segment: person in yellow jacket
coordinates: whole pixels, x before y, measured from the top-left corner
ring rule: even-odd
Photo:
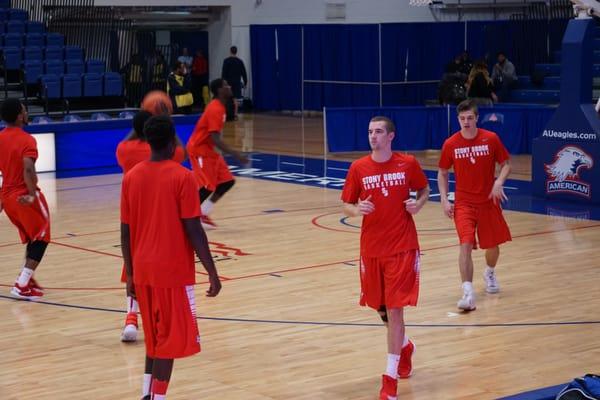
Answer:
[[[169,75],[167,81],[167,87],[168,93],[172,100],[174,109],[174,113],[179,113],[188,114],[192,112],[192,107],[194,100],[192,93],[192,87],[190,75],[187,72],[187,66],[182,62],[178,61],[174,64],[172,72]]]

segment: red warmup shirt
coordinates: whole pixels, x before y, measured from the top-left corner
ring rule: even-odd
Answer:
[[[497,135],[493,132],[478,128],[477,135],[472,139],[465,139],[459,131],[446,140],[443,146],[438,166],[443,169],[449,170],[453,166],[456,182],[455,201],[465,201],[473,203],[483,203],[490,201],[488,197],[491,192],[495,179],[495,173],[496,163],[502,164],[509,159],[509,154]]]
[[[213,99],[207,106],[197,123],[191,136],[187,144],[187,150],[190,155],[194,157],[202,156],[207,157],[211,156],[216,157],[219,155],[214,149],[214,143],[211,136],[212,132],[222,132],[226,117],[226,110],[223,104],[218,99]]]
[[[150,145],[146,142],[138,139],[126,140],[119,143],[116,152],[116,157],[119,165],[123,170],[124,174],[132,169],[132,168],[140,162],[145,161],[150,159],[151,151]],[[172,160],[173,160],[179,163],[183,162],[185,157],[184,150],[181,146],[177,146]]]
[[[38,155],[37,144],[35,138],[20,128],[16,127],[8,127],[0,131],[0,171],[2,174],[2,187],[0,193],[1,198],[16,194],[19,195],[27,193],[28,190],[24,178],[24,167],[23,158],[27,157],[37,161]]]
[[[144,161],[135,166],[124,178],[122,185],[121,200],[121,222],[130,226],[130,242],[135,284],[166,288],[195,284],[194,250],[185,232],[182,219],[198,218],[200,214],[200,206],[198,194],[199,189],[192,172],[172,160],[158,162]]]
[[[347,175],[341,199],[346,203],[355,204],[359,199],[364,200],[369,196],[376,209],[372,213],[363,217],[361,232],[361,257],[384,257],[419,248],[416,228],[411,214],[406,211],[404,201],[410,198],[410,190],[421,190],[428,186],[428,181],[418,162],[413,156],[394,153],[388,162],[381,163],[375,162],[370,155],[353,162]]]

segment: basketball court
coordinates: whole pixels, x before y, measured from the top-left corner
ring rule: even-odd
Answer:
[[[231,166],[239,181],[231,193],[220,202],[213,215],[219,229],[207,232],[224,288],[217,298],[204,298],[207,286],[203,268],[198,264],[196,293],[203,352],[198,356],[176,361],[169,399],[375,399],[384,362],[385,329],[376,313],[359,305],[358,259],[360,219],[343,217],[339,198],[348,162],[361,154],[323,157],[322,119],[270,115],[246,116],[226,128],[225,140],[237,149],[252,152],[251,167]],[[599,210],[531,198],[529,155],[514,158],[515,172],[505,186],[510,199],[505,212],[514,240],[502,247],[498,275],[502,290],[496,295],[485,294],[482,276],[483,252],[475,252],[475,286],[478,299],[476,312],[462,313],[455,308],[461,293],[457,262],[458,246],[452,221],[442,214],[435,179],[436,152],[422,152],[417,155],[428,172],[432,189],[431,200],[416,218],[422,252],[420,306],[407,310],[407,331],[417,346],[412,378],[399,382],[398,399],[493,399],[564,382],[598,368],[597,345],[600,300],[597,296],[600,236]],[[145,350],[142,340],[130,345],[118,341],[125,312],[124,287],[118,282],[122,263],[119,234],[119,203],[121,174],[55,179],[52,173],[40,174],[40,185],[49,202],[54,236],[36,276],[47,289],[42,302],[30,303],[11,299],[8,292],[23,261],[23,246],[16,242],[17,233],[4,214],[0,214],[0,346],[4,365],[0,372],[0,398],[117,399],[138,398]]]

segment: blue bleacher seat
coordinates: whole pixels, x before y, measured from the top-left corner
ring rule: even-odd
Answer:
[[[28,47],[25,47],[23,51],[23,58],[25,61],[32,60],[38,60],[41,62],[43,59],[43,55],[42,48],[37,46],[32,46]]]
[[[25,29],[26,27],[24,22],[19,20],[11,20],[6,23],[6,32],[9,33],[19,33],[23,34],[25,33]]]
[[[66,73],[71,74],[82,74],[85,72],[84,68],[84,64],[82,60],[76,59],[66,59],[65,61],[65,65]]]
[[[22,21],[8,21],[6,24],[6,33],[25,33],[25,23]]]
[[[56,46],[63,47],[64,45],[64,37],[62,34],[58,33],[47,33],[46,36],[46,45],[49,46]]]
[[[5,69],[10,70],[18,70],[21,68],[22,56],[22,51],[21,47],[5,47],[3,50],[4,65]]]
[[[89,73],[96,73],[103,74],[105,71],[105,65],[104,61],[100,60],[88,60],[86,64],[86,72]]]
[[[40,78],[41,85],[40,92],[43,98],[52,99],[57,99],[61,98],[61,81],[59,75],[49,74],[44,74]]]
[[[83,50],[81,47],[77,46],[65,46],[65,60],[83,60]]]
[[[2,34],[6,33],[6,23],[0,20],[0,34]]]
[[[30,60],[24,62],[23,71],[24,77],[23,81],[27,84],[37,84],[40,77],[43,73],[43,66],[40,60]]]
[[[27,21],[26,24],[26,29],[27,33],[38,33],[42,34],[45,33],[45,26],[42,22],[34,21]]]
[[[88,73],[83,75],[83,97],[99,97],[103,95],[102,75],[97,73]]]
[[[65,74],[62,78],[62,92],[64,98],[74,98],[82,96],[82,82],[80,74]]]
[[[90,118],[90,119],[94,121],[105,120],[110,120],[112,119],[109,114],[103,113],[93,113]]]
[[[82,117],[76,114],[67,114],[63,119],[64,122],[79,122],[83,120]]]
[[[34,118],[33,119],[31,123],[34,124],[45,124],[52,123],[53,121],[50,117],[46,116],[38,116]]]
[[[0,0],[0,8],[2,9],[6,9],[10,8],[11,2],[10,0]]]
[[[108,72],[104,74],[103,79],[104,96],[122,96],[123,91],[123,87],[122,78],[120,74],[115,72]]]
[[[123,119],[133,119],[135,115],[135,113],[130,111],[123,111],[119,113],[118,118]]]
[[[4,47],[22,47],[23,45],[24,39],[24,35],[23,34],[15,33],[9,33],[4,36]]]
[[[63,61],[64,59],[64,55],[63,48],[59,46],[48,46],[45,48],[45,52],[44,56],[46,60],[51,60],[49,59]]]
[[[25,34],[25,46],[34,46],[45,47],[45,39],[43,35],[44,34],[36,33]]]
[[[50,59],[50,60],[45,61],[45,74],[51,74],[60,75],[64,74],[64,62],[61,60],[54,60]]]
[[[11,20],[27,21],[29,19],[28,16],[28,12],[25,10],[12,8],[8,10],[8,19]]]
[[[7,21],[8,19],[8,10],[4,8],[0,8],[0,21]]]

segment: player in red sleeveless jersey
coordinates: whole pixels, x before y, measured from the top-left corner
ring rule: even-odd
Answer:
[[[216,79],[211,82],[210,87],[214,99],[206,107],[201,117],[198,121],[186,146],[192,168],[195,174],[201,189],[199,193],[201,202],[203,226],[208,229],[215,229],[216,225],[209,216],[216,202],[235,185],[235,180],[224,158],[216,149],[224,153],[232,155],[241,165],[248,164],[248,157],[234,150],[222,141],[222,132],[226,118],[226,110],[225,106],[232,95],[230,85],[224,79]]]

